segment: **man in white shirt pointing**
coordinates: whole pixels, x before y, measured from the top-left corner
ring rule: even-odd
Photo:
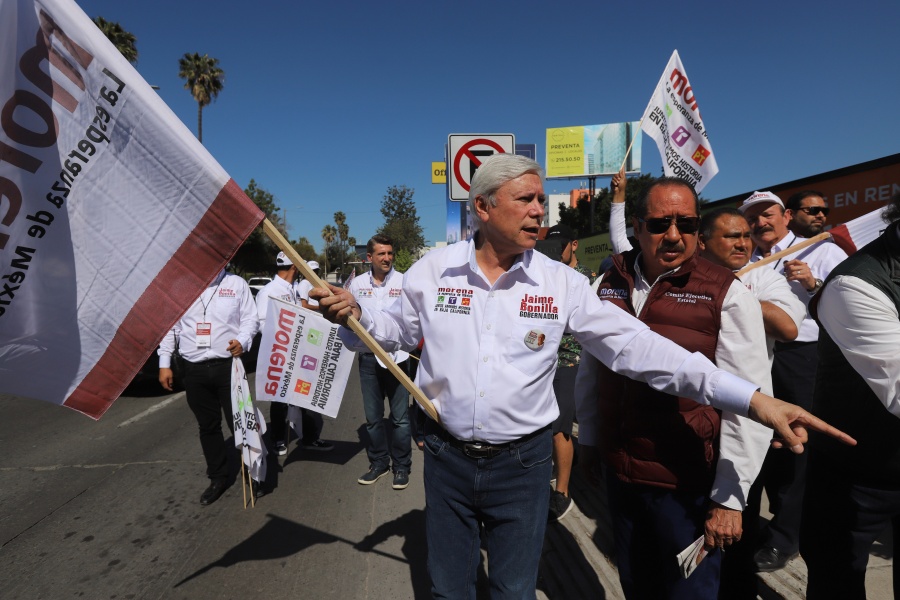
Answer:
[[[646,381],[657,388],[742,414],[776,427],[785,445],[801,452],[807,426],[840,434],[805,411],[758,392],[756,386],[716,368],[702,355],[692,354],[649,330],[639,320],[596,298],[586,278],[564,265],[533,251],[544,212],[543,170],[536,162],[520,156],[500,154],[485,160],[473,177],[469,197],[471,211],[479,225],[473,238],[423,256],[405,275],[402,297],[386,311],[362,311],[351,295],[338,287],[312,291],[326,317],[340,323],[353,314],[385,350],[412,349],[423,336],[426,342],[417,376],[419,387],[434,403],[442,423],[429,422],[425,442],[426,537],[433,596],[439,598],[474,597],[480,535],[483,529],[488,551],[488,576],[494,598],[533,598],[547,517],[551,468],[551,424],[559,413],[552,388],[557,348],[565,330],[571,331],[582,346],[614,370]],[[343,338],[350,344],[353,333],[342,329]]]

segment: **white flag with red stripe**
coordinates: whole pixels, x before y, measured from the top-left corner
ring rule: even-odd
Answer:
[[[878,238],[887,226],[882,217],[889,204],[840,225],[833,227],[829,231],[834,242],[849,255]]]
[[[642,118],[641,130],[654,139],[660,152],[665,175],[687,179],[699,193],[718,172],[718,168],[699,109],[695,94],[676,50],[672,55],[658,83]]]
[[[264,216],[84,13],[71,0],[0,0],[0,253],[0,391],[53,402],[99,418],[124,389],[164,335],[228,261]]]

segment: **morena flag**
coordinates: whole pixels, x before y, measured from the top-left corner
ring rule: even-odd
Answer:
[[[655,89],[642,118],[642,130],[655,141],[660,153],[665,174],[688,180],[698,194],[719,171],[699,109],[698,101],[676,50],[672,55]]]
[[[164,335],[229,260],[264,216],[76,4],[68,0],[0,0],[0,253],[0,392],[49,401],[99,418],[125,388]]]

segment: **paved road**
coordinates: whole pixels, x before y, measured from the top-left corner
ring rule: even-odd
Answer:
[[[411,484],[405,491],[392,491],[388,477],[371,486],[359,486],[355,479],[369,467],[360,438],[364,418],[355,368],[338,419],[326,419],[323,436],[337,445],[332,453],[304,452],[292,444],[289,456],[270,462],[269,485],[275,489],[252,509],[243,509],[239,482],[210,507],[200,507],[198,498],[207,484],[195,423],[182,394],[162,395],[155,384],[127,391],[99,422],[57,406],[0,395],[4,426],[0,433],[0,450],[5,460],[0,468],[0,594],[3,599],[231,599],[260,598],[422,599],[430,597],[425,563],[424,508],[420,452],[414,451]],[[621,598],[615,570],[605,554],[611,550],[611,537],[603,519],[605,508],[599,494],[584,484],[575,472],[575,497],[581,510],[548,528],[537,598]],[[869,574],[870,598],[890,598],[892,545],[888,537],[874,549]],[[764,598],[803,598],[805,569],[784,569]]]
[[[355,482],[368,466],[358,427],[364,422],[355,370],[338,419],[326,419],[324,438],[336,441],[333,453],[302,452],[294,443],[279,467],[270,462],[270,483],[276,488],[252,509],[243,509],[239,480],[216,504],[201,508],[198,497],[207,484],[195,423],[182,394],[121,397],[98,423],[65,408],[0,395],[0,408],[6,416],[0,444],[5,459],[0,471],[0,570],[4,599],[111,598],[333,598],[352,599],[427,598],[429,590],[424,551],[424,494],[421,477],[421,456],[416,452],[410,488],[394,492],[387,477],[366,488]]]

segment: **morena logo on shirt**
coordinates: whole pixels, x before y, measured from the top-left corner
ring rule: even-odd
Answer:
[[[359,288],[357,291],[357,298],[369,298],[373,297],[374,293],[372,288]]]
[[[438,290],[434,312],[438,312],[469,315],[471,310],[472,293],[472,289],[439,287]]]
[[[628,295],[628,290],[619,288],[601,288],[598,292],[598,296],[602,299],[618,299],[622,300],[627,299]]]

